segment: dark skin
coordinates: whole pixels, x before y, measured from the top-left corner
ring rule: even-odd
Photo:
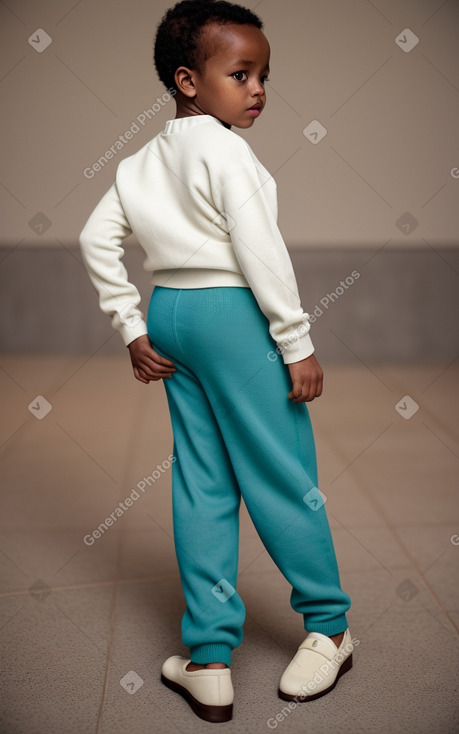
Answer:
[[[150,381],[157,381],[161,379],[170,379],[176,370],[174,363],[163,357],[156,352],[151,344],[148,335],[142,335],[128,345],[135,378],[147,385]],[[297,403],[311,401],[322,394],[323,384],[323,372],[315,356],[311,355],[310,357],[288,365],[292,383],[292,389],[287,397]]]
[[[177,107],[176,118],[194,115],[210,114],[217,118],[230,130],[232,125],[244,129],[251,127],[256,117],[247,110],[257,102],[262,110],[266,102],[264,83],[269,73],[270,46],[264,34],[256,26],[232,24],[221,26],[210,24],[203,29],[201,42],[207,44],[210,55],[201,72],[182,66],[176,70],[175,81],[178,91],[175,97]],[[135,378],[146,384],[163,379],[171,379],[176,369],[173,362],[156,353],[147,335],[142,335],[128,345]],[[323,372],[315,356],[311,356],[288,365],[293,388],[287,397],[296,403],[310,402],[323,393]],[[204,668],[218,669],[228,667],[222,662],[199,664],[190,662],[186,669],[191,672]],[[330,637],[337,647],[342,643],[343,632]]]
[[[178,91],[175,97],[177,107],[176,118],[194,115],[210,114],[218,118],[229,129],[234,125],[243,129],[251,128],[256,118],[247,110],[258,102],[262,111],[266,102],[264,83],[269,73],[270,46],[262,31],[251,25],[228,24],[223,26],[210,24],[203,29],[201,40],[211,54],[200,71],[181,66],[176,70],[175,80]],[[159,355],[154,349],[147,335],[142,335],[128,345],[135,378],[146,384],[163,379],[170,379],[176,369],[173,362]],[[293,388],[287,397],[296,403],[312,401],[323,393],[323,370],[313,354],[302,360],[288,365]]]

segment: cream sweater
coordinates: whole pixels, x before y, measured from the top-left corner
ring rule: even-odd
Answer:
[[[79,240],[83,259],[93,285],[98,293],[101,310],[112,317],[112,326],[119,331],[125,345],[148,332],[143,313],[139,310],[140,294],[130,281],[122,260],[124,253],[121,243],[132,231],[146,254],[143,269],[152,272],[152,284],[176,288],[199,288],[221,286],[250,287],[269,324],[269,332],[279,348],[284,364],[295,362],[312,355],[314,349],[309,333],[308,314],[302,311],[296,280],[289,255],[277,224],[277,188],[274,180],[258,160],[245,140],[209,114],[167,120],[164,129],[137,152],[121,161],[117,168],[115,181],[94,209],[81,232]]]

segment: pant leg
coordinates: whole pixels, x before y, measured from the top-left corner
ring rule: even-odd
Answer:
[[[242,642],[246,608],[236,591],[238,564],[240,491],[217,423],[205,393],[198,379],[186,364],[187,355],[183,353],[177,340],[175,319],[179,290],[155,287],[150,303],[147,324],[149,337],[157,351],[174,361],[177,369],[172,378],[164,381],[170,412],[174,438],[174,453],[176,460],[172,466],[172,506],[175,550],[186,604],[181,626],[183,644],[189,647],[191,660],[196,663],[223,662],[230,666],[231,652]]]
[[[297,404],[286,397],[291,388],[288,368],[280,359],[273,359],[275,344],[268,332],[268,323],[250,289],[244,288],[183,289],[177,297],[175,316],[176,335],[183,355],[187,354],[187,365],[200,382],[218,426],[238,485],[255,526],[265,547],[292,587],[291,602],[293,609],[303,615],[305,629],[329,635],[337,634],[347,628],[346,612],[351,606],[350,598],[341,588],[337,562],[326,511],[319,493],[314,439],[307,404]]]

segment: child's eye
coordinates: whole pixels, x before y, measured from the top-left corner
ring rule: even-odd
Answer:
[[[245,80],[246,79],[240,77],[247,77],[247,73],[243,71],[238,71],[231,75],[236,79],[236,80],[241,82]]]
[[[270,78],[266,76],[264,76],[261,78],[262,84],[265,84],[265,82],[270,81]]]

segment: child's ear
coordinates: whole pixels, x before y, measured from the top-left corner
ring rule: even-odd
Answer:
[[[192,76],[192,72],[187,68],[182,66],[177,68],[174,77],[176,86],[178,90],[186,96],[192,98],[196,96],[196,89],[193,80]]]

